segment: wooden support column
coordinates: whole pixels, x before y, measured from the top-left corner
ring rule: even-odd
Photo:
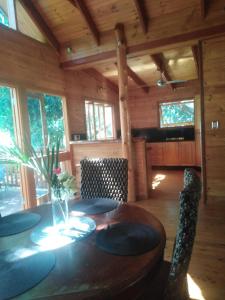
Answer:
[[[135,201],[135,193],[133,157],[130,121],[128,107],[128,77],[127,68],[126,47],[126,43],[125,39],[124,28],[122,24],[117,24],[115,28],[116,43],[117,57],[118,75],[119,83],[119,97],[120,119],[121,127],[122,149],[123,157],[128,159],[128,201]]]
[[[29,124],[25,89],[21,88],[17,88],[17,94],[13,97],[16,123],[20,126],[15,126],[16,130],[15,134],[17,138],[18,145],[24,150],[26,149],[25,144],[30,135]],[[34,176],[34,172],[32,169],[25,167],[21,167],[20,176],[21,174],[21,183],[22,181],[21,187],[23,196],[25,201],[24,206],[25,209],[34,207],[37,205],[36,196],[35,181]]]

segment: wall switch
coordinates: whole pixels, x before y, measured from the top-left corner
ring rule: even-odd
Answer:
[[[218,129],[219,127],[219,121],[217,120],[213,121],[211,123],[211,129]]]

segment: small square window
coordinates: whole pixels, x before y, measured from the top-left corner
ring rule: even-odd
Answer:
[[[168,127],[191,126],[195,125],[194,124],[194,100],[182,100],[184,101],[170,102],[159,103],[160,122],[160,126],[161,128]]]
[[[99,140],[112,139],[114,138],[113,117],[113,106],[109,104],[105,103],[100,103],[92,101],[85,101],[85,108],[86,120],[87,134],[88,140]]]

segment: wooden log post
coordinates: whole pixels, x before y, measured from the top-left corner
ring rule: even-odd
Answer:
[[[118,75],[119,85],[119,99],[120,117],[121,129],[122,149],[123,157],[128,159],[128,201],[132,202],[136,199],[135,195],[134,174],[134,169],[133,156],[131,135],[131,131],[129,114],[128,107],[128,77],[127,68],[126,47],[126,43],[125,39],[124,28],[122,24],[117,24],[115,28],[116,43],[117,57]]]

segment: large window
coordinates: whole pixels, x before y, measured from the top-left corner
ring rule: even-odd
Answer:
[[[159,105],[160,123],[160,128],[167,127],[190,126],[194,125],[194,100],[182,100],[184,101],[170,102],[160,103]]]
[[[0,211],[2,216],[10,214],[23,209],[24,202],[21,191],[21,184],[20,167],[16,166],[4,163],[6,164],[0,164]],[[15,139],[15,116],[14,112],[15,96],[15,89],[5,86],[0,86],[0,144],[6,146],[10,145],[12,139]]]
[[[113,139],[114,137],[113,116],[113,106],[109,104],[105,103],[101,103],[92,101],[85,101],[86,124],[87,130],[87,136],[88,140],[96,140]]]

